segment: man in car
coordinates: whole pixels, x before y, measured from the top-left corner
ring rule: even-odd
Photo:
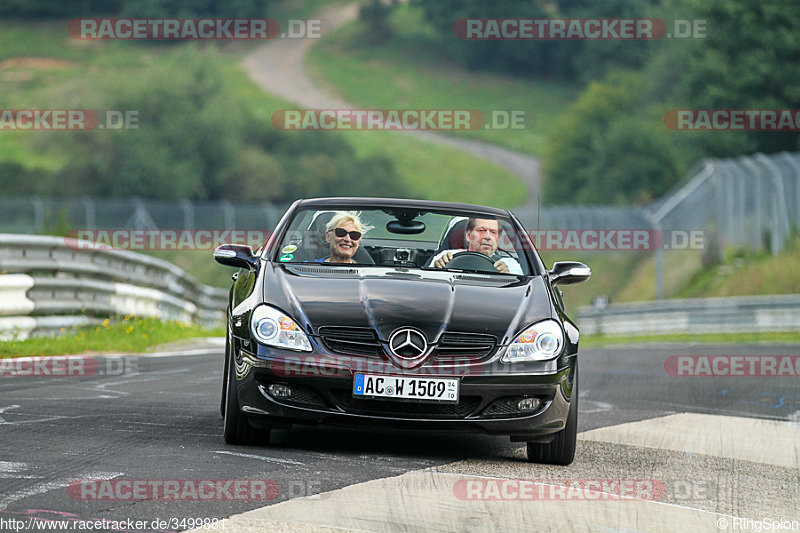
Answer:
[[[360,213],[339,211],[333,217],[326,226],[325,240],[329,243],[330,249],[330,254],[327,258],[317,259],[318,262],[343,263],[355,263],[353,258],[358,248],[362,235],[370,228],[365,228],[360,219]]]
[[[498,272],[519,275],[523,274],[521,266],[513,257],[501,257],[497,252],[500,234],[499,221],[492,219],[469,218],[465,230],[465,238],[467,245],[467,251],[479,252],[491,258],[494,262],[494,266]],[[452,259],[454,254],[466,250],[462,249],[443,250],[432,259],[432,265],[437,268],[445,268]]]

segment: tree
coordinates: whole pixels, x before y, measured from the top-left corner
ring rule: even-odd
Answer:
[[[733,2],[722,0],[685,0],[696,18],[707,20],[708,35],[685,64],[687,90],[691,105],[696,108],[741,109],[800,109],[800,71],[796,68],[800,61],[800,3],[793,0],[744,0]],[[762,132],[742,133],[752,141],[756,150],[769,153],[797,149],[799,136],[797,132],[766,133]]]
[[[648,201],[663,193],[676,182],[680,174],[668,133],[661,123],[644,116],[638,117],[632,112],[642,105],[642,79],[634,73],[617,72],[612,74],[603,82],[592,82],[565,114],[552,136],[545,153],[545,181],[543,185],[543,196],[547,203],[560,203],[621,204]]]

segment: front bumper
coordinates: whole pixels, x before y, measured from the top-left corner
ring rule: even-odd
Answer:
[[[415,371],[404,371],[382,363],[366,368],[363,359],[333,356],[304,355],[300,360],[297,353],[272,350],[269,356],[253,354],[238,349],[236,360],[236,379],[239,404],[254,425],[287,429],[296,424],[312,424],[404,428],[437,431],[454,431],[509,436],[516,440],[530,440],[556,433],[565,427],[571,397],[576,356],[564,358],[545,372],[505,371],[504,367],[482,364],[478,370],[468,367],[425,366]],[[380,374],[387,373],[425,377],[456,377],[460,379],[459,404],[449,404],[388,399],[362,399],[352,397],[353,375],[363,371]],[[543,402],[534,412],[515,412],[516,400],[524,397],[537,397]],[[274,397],[267,390],[272,383],[288,385],[294,392],[287,400]]]

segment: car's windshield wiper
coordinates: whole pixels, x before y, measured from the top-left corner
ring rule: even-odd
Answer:
[[[429,271],[440,271],[456,273],[479,274],[490,275],[515,275],[513,274],[496,271],[492,272],[484,270],[466,269],[443,268],[431,267],[421,267],[422,270]]]

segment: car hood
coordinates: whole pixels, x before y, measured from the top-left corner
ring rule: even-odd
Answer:
[[[450,273],[406,273],[384,269],[348,269],[338,273],[305,275],[296,268],[274,266],[264,285],[264,300],[290,313],[296,320],[315,333],[320,326],[368,327],[374,329],[382,340],[387,340],[398,327],[410,326],[421,331],[434,343],[442,331],[492,334],[504,345],[525,325],[552,316],[552,308],[542,277],[516,278],[497,276],[461,276]]]

